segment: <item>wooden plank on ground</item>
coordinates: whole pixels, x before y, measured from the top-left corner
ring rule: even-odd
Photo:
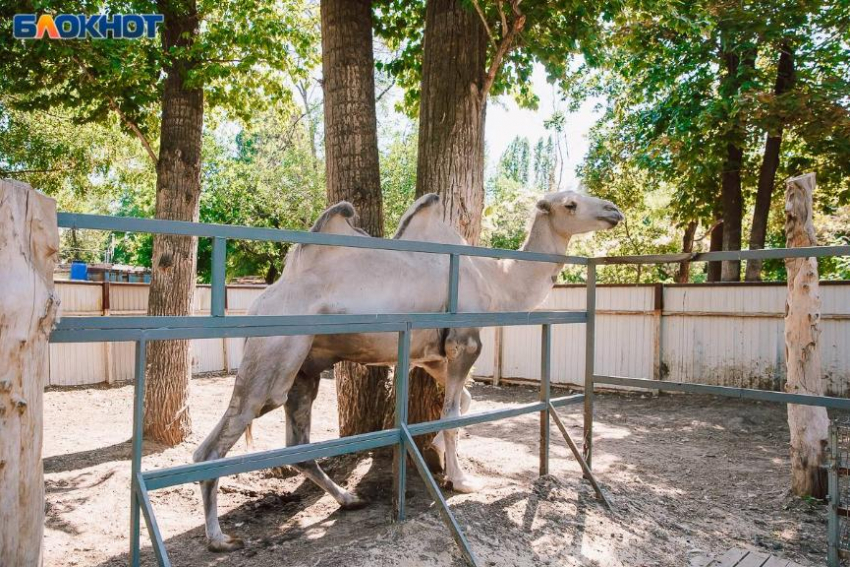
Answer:
[[[773,556],[771,556],[768,560],[762,567],[799,567],[799,565],[791,561]]]
[[[713,562],[709,564],[709,567],[737,567],[738,563],[749,553],[745,550],[739,549],[730,549],[722,555],[716,558]]]
[[[749,551],[745,557],[738,563],[736,567],[762,567],[770,558],[770,556],[766,554],[754,551]]]
[[[802,567],[801,565],[793,561],[769,555],[765,553],[738,548],[733,548],[721,555],[709,560],[705,563],[697,563],[694,567],[735,567]]]

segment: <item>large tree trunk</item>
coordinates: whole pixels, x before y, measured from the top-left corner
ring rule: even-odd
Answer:
[[[487,94],[483,90],[487,60],[487,41],[485,29],[474,10],[465,8],[460,0],[427,0],[420,106],[416,196],[434,191],[442,197],[445,218],[470,244],[476,244],[479,239],[484,198],[484,126]],[[421,370],[411,372],[409,418],[410,423],[439,419],[442,410],[443,394],[433,380]],[[422,445],[429,445],[432,435],[418,439]]]
[[[780,160],[780,154],[783,132],[783,125],[781,120],[775,132],[769,132],[765,144],[763,159],[760,170],[752,225],[748,248],[752,250],[764,248],[770,208],[775,185],[775,179]],[[789,91],[793,84],[794,76],[793,48],[789,42],[784,42],[780,50],[774,94],[779,97]],[[759,281],[761,277],[762,260],[751,260],[747,262],[746,281]]]
[[[155,218],[198,222],[199,213],[201,160],[203,117],[203,91],[201,86],[187,87],[184,81],[197,63],[183,55],[166,63],[166,77],[162,99],[161,134],[157,173]],[[145,394],[144,432],[146,437],[168,445],[174,445],[184,440],[192,430],[188,404],[191,363],[188,341],[154,341],[148,347],[147,387]],[[154,238],[148,314],[156,316],[183,316],[191,314],[196,280],[197,241],[194,237],[159,235]],[[199,30],[199,22],[194,0],[187,0],[181,3],[163,0],[157,5],[165,17],[161,33],[164,52],[173,48],[190,49]]]
[[[369,0],[321,0],[321,15],[327,193],[329,204],[344,200],[352,202],[359,214],[359,226],[374,236],[383,236],[383,220],[376,119],[371,4]],[[382,429],[387,401],[387,369],[371,367],[345,362],[335,367],[340,435],[345,436]]]
[[[820,333],[819,325],[821,304],[819,294],[818,264],[816,258],[786,259],[788,290],[786,303],[785,332],[787,374],[786,392],[822,396],[825,390],[818,342]],[[821,466],[825,461],[825,448],[827,443],[829,422],[826,408],[788,404],[788,418],[791,441],[792,491],[797,495],[824,498],[827,492],[826,472]],[[811,173],[788,180],[785,198],[786,222],[785,226],[787,247],[804,247],[817,246],[812,217],[812,196],[815,185],[815,175]]]
[[[692,221],[684,228],[682,243],[682,252],[689,253],[693,252],[694,240],[696,231],[698,224],[696,221]],[[691,262],[686,261],[680,263],[675,279],[676,283],[689,283],[690,268]]]
[[[42,564],[44,514],[44,488],[42,454],[43,426],[43,391],[48,374],[48,339],[59,303],[54,294],[53,273],[59,244],[55,201],[33,190],[26,184],[9,180],[0,180],[0,262],[3,272],[0,282],[0,420],[0,566],[38,566]]]
[[[743,162],[744,127],[739,117],[732,115],[729,119],[725,158],[723,166],[721,184],[721,200],[723,211],[723,251],[735,251],[741,249],[742,233],[743,200],[741,179]],[[721,81],[720,95],[731,100],[738,97],[744,83],[755,68],[755,52],[746,52],[743,59],[735,52],[724,53],[725,74]],[[740,261],[723,261],[721,275],[722,281],[740,281]]]

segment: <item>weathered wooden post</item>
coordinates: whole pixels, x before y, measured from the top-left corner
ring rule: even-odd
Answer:
[[[819,294],[818,264],[816,258],[793,258],[785,260],[788,290],[786,302],[785,333],[787,376],[786,392],[823,396],[824,392],[819,345],[821,304]],[[792,492],[799,496],[825,497],[827,490],[826,472],[821,466],[825,461],[825,450],[828,440],[829,421],[826,408],[788,404],[788,417],[791,442]],[[787,180],[786,184],[785,205],[786,221],[785,225],[787,248],[817,246],[812,216],[813,191],[815,186],[815,173],[810,173]]]
[[[59,302],[54,295],[53,273],[59,245],[55,201],[35,191],[26,184],[10,180],[0,180],[0,309],[0,566],[37,566],[41,564],[44,514],[44,490],[42,456],[42,411],[43,389],[48,373],[48,339]]]

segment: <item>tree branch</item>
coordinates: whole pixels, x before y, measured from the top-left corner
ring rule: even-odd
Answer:
[[[140,142],[146,151],[154,166],[155,169],[158,164],[158,159],[149,142],[144,134],[140,129],[120,108],[114,98],[110,95],[105,95],[110,109],[117,113],[126,126],[131,130]],[[90,70],[76,57],[71,57],[79,66],[90,82],[95,83],[95,80]]]
[[[478,0],[472,0],[473,6],[475,7],[476,11],[480,18],[493,48],[497,50],[497,44],[488,23],[485,15],[479,4]]]
[[[148,140],[138,127],[120,108],[111,96],[107,95],[107,99],[112,110],[116,112],[129,129],[135,134],[146,151],[154,166],[155,169],[158,164],[158,157],[154,152]]]
[[[714,223],[711,227],[706,230],[703,235],[698,238],[693,239],[695,244],[702,241],[711,234],[714,230],[716,228],[723,223],[723,220],[719,220]]]
[[[389,90],[396,85],[395,79],[393,79],[390,84],[377,95],[375,101],[376,103],[380,101],[389,91]]]
[[[482,100],[486,98],[490,91],[500,68],[506,55],[515,47],[515,40],[525,25],[526,19],[526,15],[521,13],[519,9],[520,0],[510,0],[512,14],[513,16],[509,25],[503,7],[503,0],[498,0],[497,5],[502,23],[502,38],[495,48],[495,51],[486,75],[483,87],[481,91]]]
[[[66,166],[68,167],[63,167],[43,169],[35,169],[13,170],[8,170],[0,168],[0,175],[5,176],[9,176],[23,174],[50,173],[64,171],[70,171],[76,169],[72,166]]]

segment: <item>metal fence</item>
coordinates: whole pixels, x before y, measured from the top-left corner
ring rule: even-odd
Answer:
[[[588,266],[587,258],[410,241],[355,237],[318,233],[241,227],[184,222],[59,213],[58,226],[66,228],[181,235],[212,238],[211,315],[190,317],[65,317],[51,334],[51,343],[108,342],[135,342],[135,378],[131,488],[130,565],[139,566],[140,521],[145,520],[158,563],[163,566],[171,565],[148,495],[150,490],[388,446],[395,446],[394,517],[399,522],[405,517],[406,453],[410,456],[467,562],[478,565],[474,554],[412,438],[417,435],[538,412],[540,416],[540,474],[548,474],[549,444],[549,418],[553,418],[570,443],[554,408],[583,401],[583,394],[554,398],[550,396],[551,325],[585,323],[587,314],[549,311],[488,313],[458,312],[458,289],[461,255]],[[142,437],[147,342],[158,340],[359,333],[385,332],[398,334],[398,360],[395,374],[396,388],[395,426],[391,429],[316,443],[156,470],[142,470]],[[447,313],[432,313],[271,316],[225,316],[225,255],[227,238],[445,254],[449,255]],[[410,335],[413,329],[488,327],[486,326],[542,325],[541,401],[505,409],[416,424],[407,424]],[[569,444],[579,459],[577,447]]]
[[[596,307],[596,271],[598,265],[733,260],[850,255],[850,246],[804,248],[677,255],[589,258],[420,242],[170,221],[59,213],[58,225],[65,228],[186,235],[213,238],[211,316],[189,317],[69,317],[62,320],[50,337],[53,343],[135,341],[135,389],[133,423],[130,542],[131,566],[139,565],[140,521],[144,517],[159,565],[171,565],[147,494],[150,490],[229,475],[388,446],[395,447],[394,519],[401,522],[405,516],[406,454],[410,456],[466,560],[473,566],[479,563],[412,438],[416,435],[532,413],[540,412],[540,474],[548,474],[549,420],[553,419],[599,495],[605,501],[591,473],[594,385],[607,384],[659,390],[671,390],[845,409],[850,409],[849,399],[613,376],[597,375],[594,370]],[[151,340],[358,333],[385,332],[398,333],[395,424],[391,429],[316,443],[144,472],[141,467],[146,345]],[[438,313],[275,316],[225,316],[225,239],[261,240],[443,254],[450,255],[448,275],[448,312]],[[419,424],[407,424],[407,384],[410,359],[410,334],[413,329],[487,327],[518,325],[542,325],[540,402]],[[483,313],[458,312],[458,282],[461,255],[587,266],[586,312],[535,311],[531,312]],[[550,398],[552,325],[585,323],[585,394]],[[554,408],[584,401],[584,459],[560,420]]]

